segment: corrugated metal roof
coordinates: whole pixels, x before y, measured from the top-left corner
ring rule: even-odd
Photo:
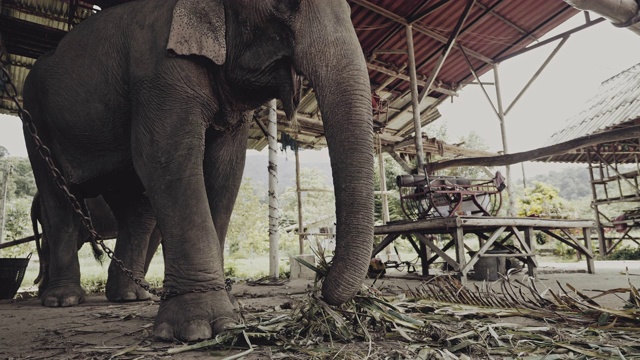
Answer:
[[[568,119],[566,127],[552,135],[548,141],[547,146],[563,142],[587,135],[611,129],[617,126],[636,119],[640,117],[640,63],[603,82],[598,89],[597,94],[589,100],[582,111]]]
[[[376,126],[381,133],[383,146],[392,146],[413,136],[413,116],[410,103],[406,50],[407,44],[405,25],[412,22],[418,78],[425,82],[435,66],[447,40],[452,33],[467,4],[465,0],[442,1],[438,0],[408,1],[386,0],[348,0],[352,10],[352,20],[369,65],[372,88],[382,100],[385,111],[376,118]],[[457,44],[464,48],[475,71],[480,74],[488,71],[495,60],[525,47],[578,12],[561,0],[476,0],[457,39]],[[11,71],[17,82],[21,82],[31,64],[20,57],[35,58],[54,47],[66,31],[70,4],[77,6],[73,17],[80,20],[92,15],[95,4],[105,8],[128,0],[3,0],[0,18],[0,35],[11,55]],[[471,72],[460,49],[455,46],[435,79],[435,85],[420,104],[421,120],[424,126],[440,117],[436,106],[472,80]],[[314,94],[310,92],[302,100],[299,110],[302,120],[295,126],[281,125],[281,130],[299,138],[309,146],[324,146],[323,131]],[[248,148],[262,149],[267,143],[257,123],[248,142]],[[266,124],[266,111],[259,110],[256,116]],[[10,104],[3,98],[0,107],[12,109]]]
[[[640,63],[604,81],[597,90],[596,95],[587,102],[583,110],[568,119],[566,127],[552,135],[546,145],[553,145],[589,135],[621,127],[640,124]],[[552,162],[587,162],[586,148],[569,153],[556,155],[542,160]],[[638,139],[629,139],[635,143]],[[633,158],[628,161],[635,161]]]

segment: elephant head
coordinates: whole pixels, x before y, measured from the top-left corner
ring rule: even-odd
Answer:
[[[174,8],[172,25],[167,48],[178,55],[196,55],[208,58],[217,66],[221,66],[226,85],[225,94],[255,107],[272,97],[280,98],[289,117],[296,113],[297,74],[304,75],[311,83],[316,93],[324,125],[331,161],[336,201],[337,231],[336,249],[332,267],[323,285],[323,295],[328,303],[339,304],[351,299],[357,291],[366,273],[372,249],[373,233],[373,137],[369,80],[365,60],[350,18],[350,10],[345,0],[226,0],[179,0]]]

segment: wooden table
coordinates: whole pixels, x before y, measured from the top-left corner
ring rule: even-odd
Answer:
[[[375,227],[374,235],[387,235],[373,250],[372,257],[374,257],[400,236],[406,237],[419,255],[422,263],[423,275],[429,275],[429,266],[439,258],[443,259],[462,281],[466,281],[467,274],[482,257],[515,257],[525,260],[529,276],[535,276],[537,267],[536,252],[536,243],[534,232],[539,231],[573,248],[586,257],[588,273],[595,273],[594,258],[591,241],[591,228],[595,227],[594,221],[581,219],[576,220],[512,217],[458,216],[399,222]],[[464,249],[471,250],[465,243],[464,234],[475,234],[479,242],[479,249],[467,260]],[[511,238],[515,238],[513,242],[514,247],[509,247],[509,253],[486,253],[493,245],[499,247]],[[436,244],[431,234],[451,234],[453,238],[441,247]],[[445,253],[452,247],[455,247],[455,259]],[[583,234],[582,241],[577,238],[575,232]]]

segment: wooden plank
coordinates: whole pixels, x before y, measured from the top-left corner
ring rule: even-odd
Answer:
[[[577,245],[570,241],[548,230],[540,230],[544,233],[565,244],[573,248],[578,251],[580,251],[580,249]]]
[[[538,266],[537,261],[535,257],[535,251],[531,247],[529,243],[524,239],[522,237],[519,233],[520,228],[514,227],[510,227],[512,232],[526,253],[533,254],[533,256],[529,255],[524,255],[527,256],[527,264],[532,263],[534,268]],[[533,232],[533,228],[529,227],[526,227],[522,230],[526,233],[529,232]]]
[[[473,266],[479,259],[481,254],[484,254],[488,249],[503,232],[506,228],[506,226],[502,226],[495,230],[486,242],[470,260],[467,264],[461,264],[463,267],[461,271],[466,277],[466,274]]]
[[[398,237],[401,235],[399,234],[391,234],[387,236],[373,249],[372,256],[372,259],[374,257],[385,248]]]
[[[510,253],[506,254],[482,254],[478,256],[481,258],[502,257],[528,257],[535,256],[535,253]]]
[[[442,250],[430,240],[426,238],[423,234],[416,233],[415,236],[421,243],[427,246],[435,253],[453,267],[455,271],[460,271],[460,263],[455,260],[449,256]]]
[[[591,229],[589,228],[584,228],[583,231],[583,236],[586,248],[588,249],[591,254],[593,254],[593,252],[591,240]],[[595,271],[594,256],[590,256],[592,257],[587,256],[587,269],[588,273],[593,274],[595,273]]]
[[[446,253],[451,247],[452,246],[453,246],[455,242],[453,239],[448,242],[447,243],[441,250]],[[435,254],[428,260],[427,265],[429,266],[436,260],[441,257],[437,254]]]
[[[429,173],[451,167],[466,166],[503,166],[565,153],[578,149],[587,147],[602,143],[617,141],[627,139],[640,137],[640,125],[636,125],[627,127],[588,135],[558,144],[523,152],[509,154],[489,157],[462,158],[429,163],[428,168]]]
[[[383,225],[374,227],[374,234],[377,235],[397,233],[423,232],[449,228],[454,228],[458,226],[456,217],[450,217],[448,218],[438,218],[416,221],[412,221],[404,223]]]
[[[591,227],[595,225],[593,221],[580,219],[573,220],[563,219],[547,219],[535,218],[513,217],[477,217],[466,216],[460,217],[461,221],[461,226],[465,227],[472,226],[525,226],[556,229],[559,228],[576,228]]]
[[[464,233],[462,227],[456,227],[453,236],[455,242],[456,260],[459,265],[460,279],[463,284],[467,282],[467,273],[469,270],[469,266],[465,265],[466,261],[464,245]]]
[[[583,228],[595,226],[595,222],[591,220],[579,219],[572,220],[568,219],[543,219],[539,218],[505,217],[465,216],[436,218],[377,226],[374,229],[374,234],[379,235],[394,233],[421,232],[422,233],[452,233],[456,227],[463,227],[470,230],[481,229],[491,230],[491,229],[503,226],[532,227],[536,229]]]
[[[534,255],[526,258],[527,272],[530,277],[536,277],[537,273],[537,268],[538,264],[535,256],[536,241],[534,237],[533,230],[530,226],[524,230],[525,239],[524,239],[529,249],[528,251]]]
[[[27,237],[7,242],[0,244],[0,249],[6,248],[17,245],[33,241],[34,241],[36,236],[32,235]]]
[[[588,257],[593,258],[593,253],[589,251],[586,247],[583,246],[575,236],[565,229],[561,229],[562,232],[570,239],[575,243],[580,252],[584,254]]]

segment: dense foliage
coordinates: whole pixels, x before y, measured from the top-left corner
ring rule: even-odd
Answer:
[[[27,158],[15,157],[11,157],[8,152],[4,147],[0,146],[0,185],[4,184],[4,178],[8,176],[5,211],[4,241],[9,241],[18,239],[31,234],[31,224],[29,218],[29,213],[31,200],[36,191],[35,182],[32,173],[31,166]]]
[[[575,218],[575,212],[568,202],[559,195],[558,189],[550,185],[540,182],[534,182],[534,187],[525,189],[524,196],[517,198],[518,208],[518,216],[528,216],[558,218]]]

